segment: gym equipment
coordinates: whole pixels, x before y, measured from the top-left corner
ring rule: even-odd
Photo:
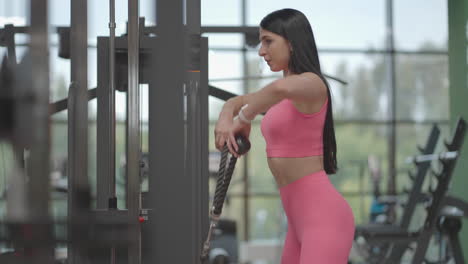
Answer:
[[[453,151],[451,152],[444,152],[436,154],[422,155],[417,156],[415,157],[411,157],[406,160],[409,164],[410,163],[412,162],[416,164],[426,162],[432,162],[433,160],[437,160],[437,159],[442,161],[447,160],[453,159],[457,157],[458,153],[459,152]]]
[[[239,242],[237,238],[237,228],[236,223],[234,220],[222,218],[219,221],[215,229],[212,233],[213,235],[211,241],[209,255],[209,259],[208,263],[212,264],[231,263],[239,263],[239,254],[238,250]]]
[[[465,263],[463,255],[463,251],[461,248],[459,237],[459,233],[462,227],[462,217],[468,217],[468,203],[452,197],[447,196],[445,199],[445,205],[440,215],[437,220],[437,229],[441,234],[442,238],[444,237],[448,241],[447,245],[446,252],[451,248],[451,252],[445,254],[444,260],[449,261],[452,257],[456,264],[461,264]],[[447,201],[448,199],[458,200],[458,206],[449,206]]]
[[[86,122],[82,115],[76,115],[75,108],[84,109],[80,105],[87,101],[98,98],[98,162],[97,209],[87,213],[85,209],[81,209],[75,214],[84,214],[80,221],[69,223],[68,237],[56,233],[55,240],[46,243],[60,242],[74,242],[77,247],[83,247],[95,246],[101,248],[112,244],[116,234],[126,238],[125,232],[131,227],[122,224],[141,217],[147,220],[142,226],[143,230],[143,256],[149,252],[155,252],[151,248],[155,243],[150,241],[150,227],[153,223],[149,215],[149,205],[140,209],[137,218],[129,218],[127,210],[109,210],[109,197],[113,196],[110,192],[111,187],[110,156],[108,151],[110,144],[109,130],[112,124],[110,107],[108,95],[109,91],[109,38],[101,37],[98,41],[98,87],[77,93],[79,84],[84,81],[76,81],[70,84],[69,97],[49,105],[49,115],[68,109],[69,113],[70,142],[69,153],[70,163],[69,178],[78,179],[79,186],[73,181],[69,181],[69,186],[62,191],[72,193],[71,200],[75,199],[78,204],[86,204],[89,199],[89,191],[82,187],[88,185],[82,180],[87,177],[86,173],[74,172],[82,167],[83,158],[78,157],[75,150],[77,146],[84,146],[82,137],[83,133],[75,132],[76,129],[85,127]],[[207,38],[198,38],[199,44],[195,45],[197,41],[196,36],[190,36],[191,40],[198,49],[192,49],[192,60],[201,59],[197,64],[194,60],[190,65],[191,71],[184,95],[187,99],[187,114],[183,120],[183,130],[188,136],[185,148],[181,157],[185,157],[185,169],[189,177],[199,184],[185,185],[197,188],[196,192],[188,191],[182,192],[197,195],[201,201],[196,204],[209,204],[204,202],[203,180],[196,180],[197,175],[208,175],[203,172],[208,170],[205,164],[208,154],[202,152],[209,145],[203,135],[209,134],[206,130],[208,126],[207,114],[208,94],[226,100],[236,95],[222,90],[216,87],[207,85]],[[140,50],[140,67],[139,82],[149,84],[150,95],[155,93],[157,89],[153,80],[154,74],[153,61],[156,55],[155,48],[157,40],[154,36],[145,35],[141,37]],[[123,92],[129,92],[127,68],[129,55],[128,34],[116,38],[116,90]],[[57,28],[60,38],[60,53],[63,58],[67,58],[69,52],[74,66],[73,58],[83,55],[75,55],[77,46],[75,41],[66,41],[73,36],[71,27]],[[12,110],[16,109],[22,112],[15,112],[18,120],[28,120],[31,116],[29,108],[24,103],[19,108],[20,99],[9,97],[10,102],[14,103]],[[90,229],[100,225],[103,230],[95,231],[97,237],[81,236],[72,235],[76,233],[86,233],[80,226],[82,221],[88,223]],[[31,122],[21,122],[23,129],[16,129],[16,133],[9,131],[9,135],[15,134],[18,138],[23,132],[26,136],[17,141],[25,143],[32,129],[25,129]],[[30,27],[19,27],[11,26],[8,30],[15,33],[29,33]],[[199,223],[192,221],[190,227],[194,230],[202,229],[206,225],[200,219]],[[56,227],[62,230],[67,229],[65,220],[59,220],[53,223]],[[22,71],[30,70],[30,65],[25,65],[28,60],[23,59],[17,70]],[[162,148],[158,146],[157,151],[164,152],[157,155],[167,155],[167,149],[172,148],[170,141],[165,141],[170,145]],[[202,207],[196,210],[202,220],[209,210],[207,205],[206,210]],[[124,248],[131,242],[127,239],[120,239],[118,245]],[[1,235],[4,240],[15,239],[11,232]],[[144,18],[139,18],[140,32],[145,31]],[[2,73],[11,68],[5,58]],[[84,17],[83,8],[74,9]],[[10,113],[2,111],[1,116],[10,117]],[[175,173],[170,170],[157,175],[164,175]],[[20,81],[26,83],[32,80],[24,77]],[[165,106],[158,104],[162,109],[174,106],[166,104]],[[80,242],[85,240],[94,241],[85,245]],[[164,113],[159,109],[153,108],[153,112]],[[6,93],[2,93],[2,99],[7,100]],[[77,103],[77,97],[80,93],[81,102]],[[4,34],[7,30],[0,29],[0,33]],[[201,73],[196,71],[197,66],[201,68]],[[36,243],[45,243],[39,238]],[[2,122],[2,126],[7,126],[8,122]],[[21,87],[33,87],[30,85],[21,85]],[[10,130],[14,129],[13,125],[8,125]],[[190,207],[190,203],[186,202],[184,206]],[[159,208],[167,208],[162,203]],[[1,75],[11,77],[15,74]],[[1,108],[9,105],[2,103]],[[196,78],[200,78],[201,82],[196,82]],[[208,201],[208,195],[206,190],[206,201]],[[10,47],[8,51],[15,52]],[[15,90],[19,87],[15,83]],[[167,128],[160,128],[160,132]],[[145,198],[149,200],[150,194]],[[72,23],[72,28],[77,24]],[[159,118],[151,120],[162,120]],[[77,69],[77,65],[72,68]],[[7,87],[2,85],[2,89]],[[83,202],[77,201],[83,199]],[[82,230],[77,232],[73,230]]]
[[[415,264],[424,263],[426,252],[431,238],[435,232],[437,227],[437,222],[443,211],[444,206],[449,205],[445,202],[449,185],[459,155],[455,155],[454,158],[441,160],[437,160],[442,168],[440,172],[431,171],[437,182],[436,187],[431,186],[429,191],[430,199],[428,200],[427,215],[423,225],[418,231],[412,232],[398,227],[394,227],[386,229],[378,229],[361,233],[362,236],[370,243],[391,243],[392,246],[386,248],[380,254],[381,258],[378,263],[390,264],[393,263],[400,263],[404,252],[406,251],[411,243],[415,242],[416,246],[413,250],[414,252],[411,263]],[[461,117],[457,123],[454,133],[450,142],[444,142],[448,152],[459,152],[462,146],[466,132],[466,122]],[[451,246],[455,256],[459,256],[456,264],[463,263],[462,253],[459,248],[456,242]],[[429,164],[426,162],[419,164]]]
[[[229,151],[227,146],[225,145],[223,149],[218,174],[218,178],[213,201],[212,208],[210,214],[210,225],[206,241],[204,243],[200,259],[205,262],[207,259],[210,247],[210,243],[212,232],[218,223],[220,216],[222,212],[222,209],[228,189],[237,160],[233,155],[230,160],[227,169],[226,164]],[[246,153],[250,150],[250,143],[247,139],[242,136],[236,136],[236,142],[239,148],[237,152],[240,156]]]
[[[420,163],[416,165],[416,173],[409,172],[408,174],[413,183],[411,191],[408,191],[408,196],[400,222],[396,225],[377,224],[357,225],[355,233],[355,241],[360,237],[378,237],[380,233],[391,231],[407,230],[414,212],[416,205],[422,201],[423,195],[421,190],[425,178],[430,167],[430,163]],[[392,246],[392,241],[381,241],[375,244],[367,240],[364,246],[367,255],[367,260],[371,263],[379,263],[388,249]],[[422,154],[427,155],[433,153],[437,144],[440,134],[440,130],[437,125],[433,125],[425,144],[424,147],[417,147]],[[394,205],[395,201],[388,201]],[[396,200],[394,199],[385,199],[388,200]]]

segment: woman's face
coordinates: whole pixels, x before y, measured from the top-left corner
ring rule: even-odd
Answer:
[[[260,42],[259,56],[263,57],[268,64],[270,68],[273,72],[277,72],[283,70],[288,71],[289,59],[290,61],[291,48],[289,43],[286,39],[279,35],[261,28],[259,34]]]

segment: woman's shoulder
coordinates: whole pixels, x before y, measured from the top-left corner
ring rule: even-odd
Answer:
[[[321,77],[317,74],[313,72],[304,72],[300,74],[298,74],[298,75],[304,78],[307,78],[315,82],[318,82],[324,85],[325,87],[325,84]]]
[[[297,109],[301,112],[305,114],[313,114],[321,110],[323,105],[326,103],[328,96],[327,89],[328,89],[324,82],[317,74],[310,72],[305,72],[297,75],[298,77],[307,79],[308,84],[305,90],[309,90],[310,96],[303,96],[295,98],[291,98],[290,100]]]

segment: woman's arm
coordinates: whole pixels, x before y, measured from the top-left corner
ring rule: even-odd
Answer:
[[[248,115],[249,119],[252,119],[258,114],[264,112],[282,99],[275,81],[269,84],[260,90],[256,92],[249,93],[247,94],[234,97],[226,101],[220,114],[220,118],[222,116],[231,119],[238,115],[239,112],[242,107],[247,104],[249,105],[249,112],[256,113],[250,118],[250,115]],[[246,109],[242,111],[246,114]]]
[[[231,153],[236,156],[237,145],[235,142],[235,133],[241,133],[248,134],[250,130],[250,123],[233,119],[244,105],[248,104],[248,107],[241,110],[247,120],[253,120],[257,114],[265,112],[271,107],[283,99],[288,98],[294,101],[301,102],[307,102],[318,101],[322,102],[326,99],[327,93],[326,87],[322,80],[317,75],[310,73],[305,73],[300,75],[289,76],[275,81],[269,84],[257,92],[250,93],[230,99],[224,105],[217,123],[215,127],[215,144],[217,149],[221,150],[226,143]]]
[[[326,87],[322,80],[316,75],[312,73],[302,73],[304,74],[290,76],[277,80],[269,84],[257,92],[250,93],[232,98],[226,102],[220,115],[224,116],[231,119],[236,116],[244,104],[249,106],[243,110],[243,114],[247,119],[252,120],[259,114],[265,112],[271,107],[282,100],[286,98],[299,102],[323,102],[327,96]]]

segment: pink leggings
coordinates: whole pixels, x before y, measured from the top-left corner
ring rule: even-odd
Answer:
[[[285,212],[288,220],[288,228],[282,255],[281,264],[346,264],[352,245],[355,227],[353,214],[351,209],[347,202],[335,188],[329,180],[325,171],[319,171],[303,177],[285,186],[280,188],[280,194]]]

